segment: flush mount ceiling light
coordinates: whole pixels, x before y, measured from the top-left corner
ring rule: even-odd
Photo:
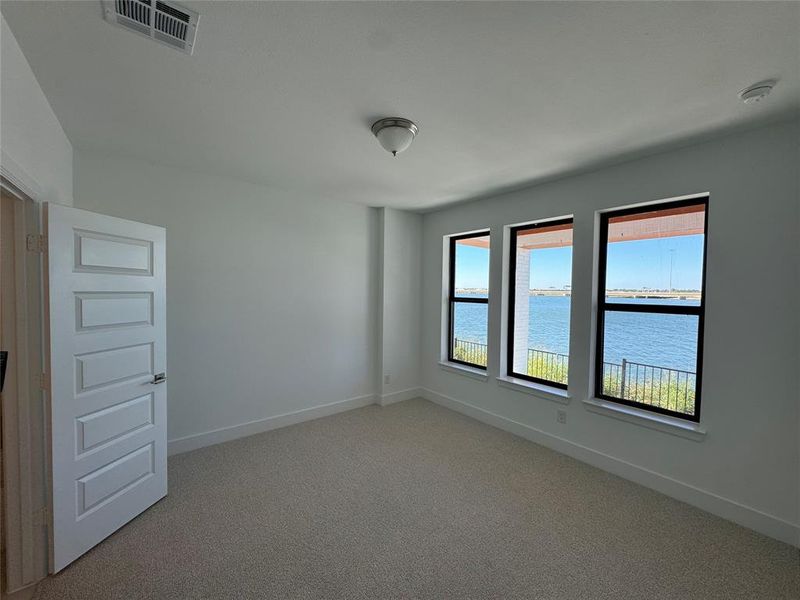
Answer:
[[[774,80],[766,80],[752,85],[739,92],[739,98],[746,104],[756,103],[764,98],[770,93],[777,82]]]
[[[379,119],[372,125],[371,130],[376,137],[383,148],[394,155],[407,149],[411,144],[419,130],[416,124],[407,119],[396,117]]]

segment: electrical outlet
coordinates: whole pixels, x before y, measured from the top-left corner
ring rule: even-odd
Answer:
[[[384,384],[388,385],[389,383],[390,385],[390,375],[388,374],[387,373],[384,377]]]
[[[561,424],[566,424],[567,416],[567,414],[565,410],[558,410],[557,413],[557,422]]]

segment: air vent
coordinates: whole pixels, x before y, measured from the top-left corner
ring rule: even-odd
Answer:
[[[189,54],[193,52],[196,36],[199,13],[183,7],[175,3],[158,0],[102,0],[104,8],[105,19],[114,24],[136,32]]]

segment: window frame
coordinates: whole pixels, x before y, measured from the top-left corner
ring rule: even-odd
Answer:
[[[490,240],[489,252],[491,252],[491,236],[489,229],[476,232],[449,236],[448,257],[449,268],[448,279],[448,323],[447,358],[448,362],[486,371],[488,366],[489,351],[488,340],[488,328],[489,324],[488,313],[488,307],[490,291],[490,284],[487,280],[487,298],[457,297],[455,290],[456,262],[456,243],[461,240],[488,236]],[[487,362],[486,366],[454,358],[454,315],[456,302],[464,303],[487,304]],[[491,269],[489,266],[489,274]]]
[[[516,243],[518,231],[529,230],[567,224],[572,225],[574,245],[574,217],[566,217],[546,221],[542,221],[510,227],[509,250],[508,309],[506,361],[506,370],[507,376],[533,382],[539,384],[564,390],[568,390],[568,383],[566,384],[515,372],[513,369],[514,359],[515,286],[516,278],[517,247]],[[571,315],[571,291],[570,293],[570,319]],[[572,270],[572,263],[569,268]]]
[[[709,200],[709,194],[680,200],[661,202],[623,209],[600,212],[598,260],[597,300],[594,394],[596,398],[655,413],[699,423],[701,412],[706,292]],[[606,301],[608,232],[609,218],[619,217],[697,205],[704,205],[704,230],[700,305],[696,306],[688,306],[648,304],[638,304]],[[628,312],[656,314],[689,315],[698,316],[697,349],[697,361],[696,365],[694,414],[688,414],[612,396],[603,393],[604,336],[605,318],[606,312]]]

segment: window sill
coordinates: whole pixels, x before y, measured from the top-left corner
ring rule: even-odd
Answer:
[[[632,423],[695,441],[704,441],[707,431],[700,424],[686,421],[668,416],[646,411],[596,398],[590,398],[583,401],[587,409],[592,412]]]
[[[498,376],[496,379],[499,385],[516,391],[533,395],[548,400],[564,404],[569,404],[571,397],[567,390],[562,389],[532,382],[523,379],[506,376]]]
[[[479,380],[484,381],[488,381],[488,374],[485,370],[474,368],[445,361],[439,361],[440,368],[445,371],[473,378]]]

